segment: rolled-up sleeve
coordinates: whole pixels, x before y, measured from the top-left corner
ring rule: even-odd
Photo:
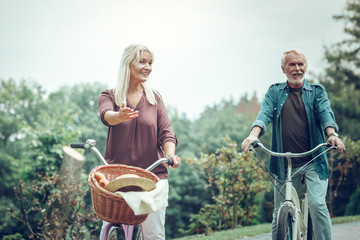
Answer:
[[[330,105],[330,102],[324,87],[320,84],[316,84],[316,90],[315,105],[314,105],[321,124],[324,131],[327,127],[331,127],[335,129],[337,133],[339,129],[337,123],[336,125],[335,117]]]
[[[158,142],[161,147],[163,147],[166,142],[171,142],[175,144],[177,146],[178,143],[177,138],[171,127],[171,121],[169,117],[162,99],[159,95],[158,102],[157,112],[158,122],[157,120],[158,128]]]
[[[104,125],[108,126],[109,127],[112,125],[108,124],[104,117],[106,112],[109,111],[116,111],[114,104],[114,95],[112,90],[107,90],[102,92],[101,93],[98,102],[100,118]]]

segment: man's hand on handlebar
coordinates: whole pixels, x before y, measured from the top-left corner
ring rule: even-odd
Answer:
[[[327,142],[331,143],[334,146],[336,146],[339,152],[344,152],[346,150],[345,147],[345,146],[341,139],[335,136],[332,135],[328,137]]]
[[[243,141],[241,146],[243,151],[246,153],[247,153],[250,147],[250,143],[254,141],[258,141],[258,137],[260,134],[262,130],[259,126],[254,126],[251,131],[248,137]]]
[[[242,152],[243,150],[246,154],[247,153],[250,147],[250,143],[252,143],[254,141],[258,141],[258,137],[257,137],[250,135],[242,142],[241,148],[242,146]]]

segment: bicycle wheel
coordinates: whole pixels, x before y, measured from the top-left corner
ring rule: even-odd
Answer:
[[[125,234],[121,226],[114,226],[110,228],[107,238],[107,240],[125,240]]]
[[[113,226],[109,231],[108,235],[107,240],[125,240],[126,238],[126,236],[127,234],[129,239],[129,234],[131,234],[129,231],[132,231],[132,237],[131,240],[143,240],[143,236],[141,227],[140,225],[136,225],[130,230],[126,230],[127,232],[126,234],[122,226]]]
[[[309,212],[308,216],[308,220],[307,233],[307,240],[314,240],[315,238],[313,228],[312,220]]]
[[[280,209],[278,214],[277,233],[277,240],[292,240],[292,234],[293,230],[292,221],[292,215],[290,206],[285,204]]]
[[[134,225],[133,236],[132,240],[143,240],[143,235],[141,225],[136,225],[135,227]]]

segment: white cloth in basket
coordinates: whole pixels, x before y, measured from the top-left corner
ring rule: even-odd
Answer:
[[[117,191],[116,193],[121,195],[129,206],[134,212],[135,215],[149,214],[149,213],[157,211],[168,206],[168,193],[169,189],[167,179],[158,181],[154,190],[147,192],[125,192]]]

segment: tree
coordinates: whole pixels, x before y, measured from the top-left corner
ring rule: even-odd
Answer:
[[[30,182],[36,186],[45,184],[41,179],[45,176],[58,173],[63,156],[62,147],[81,138],[81,133],[85,133],[85,138],[95,138],[106,135],[106,131],[97,131],[101,125],[99,120],[96,101],[100,93],[99,89],[88,84],[77,86],[73,88],[64,87],[47,97],[41,87],[35,83],[29,83],[24,80],[18,83],[11,79],[7,81],[2,80],[0,94],[1,99],[0,108],[0,125],[1,129],[0,136],[1,145],[0,152],[0,192],[5,193],[0,199],[1,205],[0,209],[2,216],[8,216],[6,206],[14,209],[13,215],[25,211],[16,199],[12,188],[21,178],[26,184]],[[26,234],[25,228],[17,227],[18,223],[6,217],[1,219],[0,230],[1,234],[11,234],[15,231]],[[50,195],[56,191],[55,185],[50,184],[42,198],[47,204],[51,199]],[[30,214],[29,224],[35,228],[42,224],[38,214]],[[88,137],[90,131],[98,134],[94,136]],[[52,208],[46,208],[47,213],[53,212]],[[63,200],[68,196],[62,195]],[[84,204],[79,204],[83,208]],[[32,212],[30,208],[27,212]]]
[[[255,117],[252,113],[250,115],[237,112],[237,105],[235,105],[232,100],[228,101],[223,101],[219,104],[215,105],[212,107],[207,107],[200,117],[193,125],[193,132],[196,137],[193,138],[195,143],[198,147],[198,152],[208,153],[212,153],[222,146],[222,139],[227,136],[233,140],[238,142],[242,142],[249,133],[251,124],[254,121]]]
[[[25,136],[25,129],[34,125],[41,118],[40,111],[45,107],[44,98],[45,91],[37,84],[32,82],[28,83],[24,80],[17,82],[12,79],[6,80],[1,80],[0,95],[0,196],[0,215],[3,216],[0,220],[0,238],[2,234],[10,234],[12,230],[17,224],[11,221],[7,214],[7,207],[14,207],[15,197],[12,190],[12,186],[17,180],[23,166],[22,160],[24,151],[22,150],[23,146],[21,143]]]
[[[357,173],[360,171],[356,156],[349,157],[349,152],[353,146],[351,140],[357,142],[360,138],[360,74],[359,70],[360,64],[360,0],[347,0],[344,13],[334,16],[335,21],[344,21],[344,31],[347,35],[346,39],[325,48],[325,59],[328,65],[323,75],[319,76],[320,82],[324,85],[327,90],[336,119],[339,125],[341,137],[345,139],[347,146],[346,157],[338,154],[331,155],[329,159],[331,178],[329,181],[330,193],[330,208],[335,216],[344,214],[346,206],[349,202],[349,197],[354,194],[360,183]],[[345,136],[351,138],[346,140]]]
[[[105,85],[96,81],[95,83],[89,83],[77,84],[71,87],[65,86],[62,87],[58,90],[50,94],[48,99],[49,105],[49,111],[67,112],[74,116],[74,125],[80,133],[78,139],[75,140],[79,142],[84,142],[88,139],[95,139],[97,143],[96,146],[100,152],[104,153],[106,144],[107,134],[107,127],[102,124],[99,116],[98,103],[99,94],[106,89]],[[91,169],[100,164],[102,164],[91,151],[86,151],[85,154],[86,161],[83,168],[86,173],[90,173]]]
[[[360,139],[360,122],[358,121],[360,118],[360,73],[358,69],[360,68],[360,0],[348,0],[346,6],[346,12],[340,15],[334,16],[335,20],[345,22],[344,32],[347,34],[348,38],[329,47],[325,47],[325,58],[328,64],[324,75],[320,77],[320,82],[326,87],[332,106],[334,112],[342,134],[349,136],[352,140],[356,140]]]

